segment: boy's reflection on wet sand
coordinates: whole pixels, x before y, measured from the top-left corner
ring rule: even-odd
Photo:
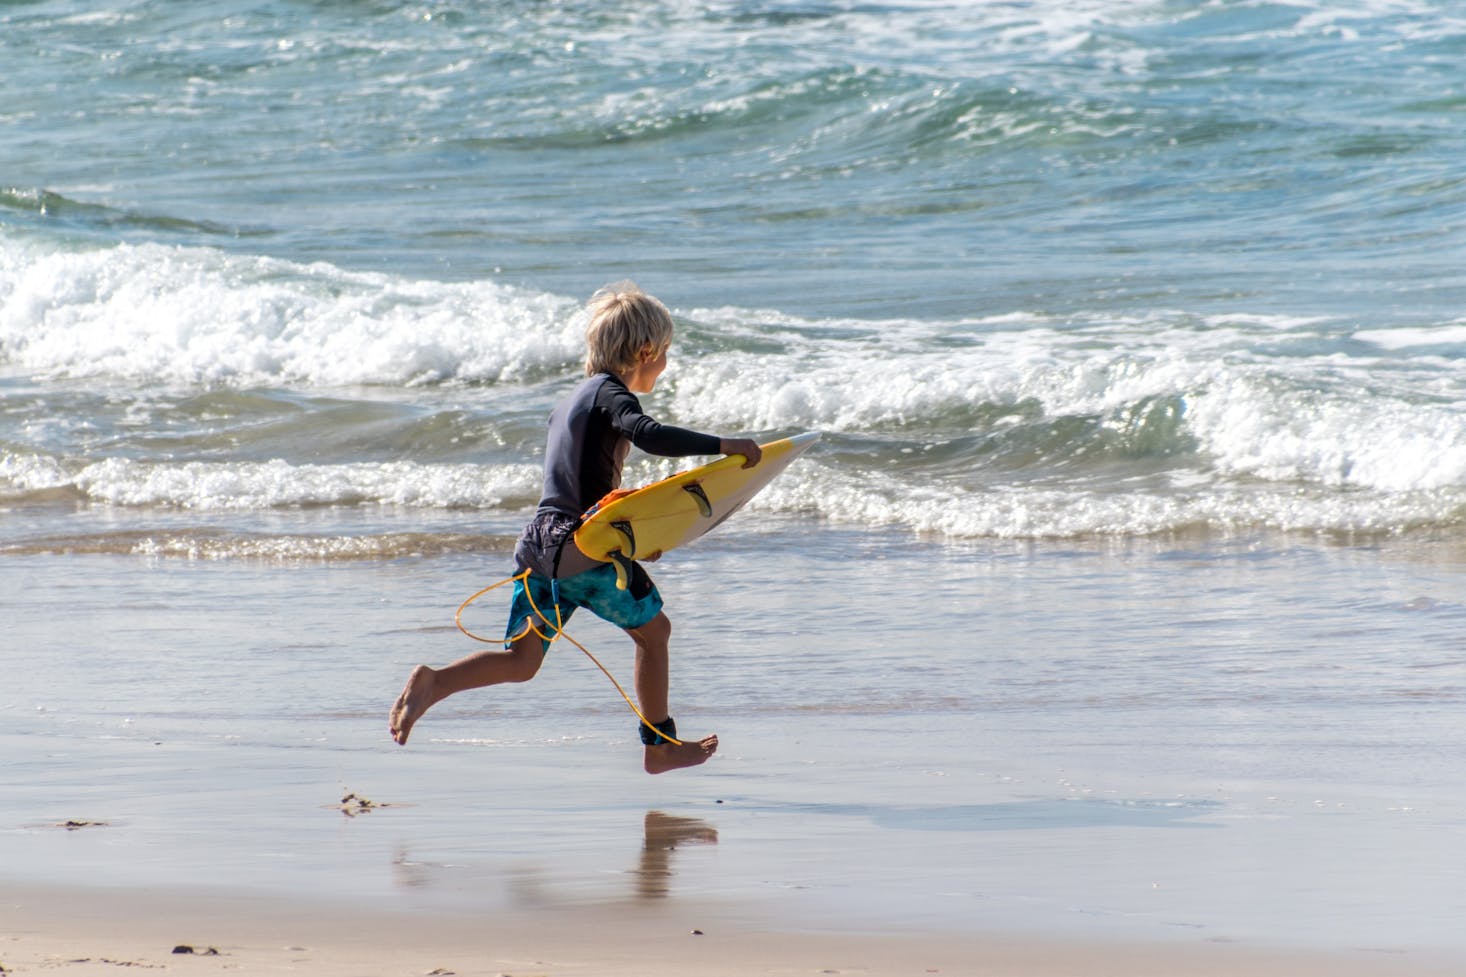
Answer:
[[[701,819],[669,815],[652,809],[646,813],[644,820],[644,843],[637,873],[637,896],[649,900],[665,898],[669,892],[669,881],[673,875],[671,853],[681,845],[698,844],[716,844],[718,839],[716,827]]]

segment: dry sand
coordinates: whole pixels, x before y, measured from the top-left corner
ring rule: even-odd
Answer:
[[[1182,941],[1145,945],[986,935],[810,933],[727,919],[714,905],[689,904],[653,913],[606,907],[485,918],[355,910],[336,905],[274,902],[216,894],[160,893],[2,885],[0,897],[0,973],[79,977],[142,971],[187,975],[309,974],[324,977],[399,975],[406,977],[769,977],[848,974],[893,977],[940,974],[980,977],[1315,977],[1443,977],[1462,973],[1462,962],[1406,953],[1332,953]]]

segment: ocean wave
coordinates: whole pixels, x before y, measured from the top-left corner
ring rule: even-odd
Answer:
[[[54,499],[66,492],[85,502],[127,507],[159,507],[218,512],[286,508],[376,505],[437,509],[491,509],[532,507],[539,495],[542,473],[536,464],[489,466],[403,462],[324,465],[292,464],[279,460],[260,462],[141,462],[123,458],[109,458],[75,467],[44,455],[0,454],[0,486],[0,500],[18,503]]]
[[[483,282],[449,285],[250,256],[235,256],[207,248],[124,244],[102,249],[76,251],[6,243],[0,247],[0,362],[47,378],[111,377],[167,384],[264,384],[297,382],[320,386],[381,385],[402,386],[449,381],[492,383],[531,379],[576,360],[583,344],[576,306],[554,296]]]
[[[1436,364],[1444,365],[1446,361],[1466,359],[1466,322],[1455,322],[1436,326],[1416,327],[1399,327],[1391,329],[1363,329],[1354,333],[1354,338],[1392,352],[1408,350],[1416,357],[1433,357]]]
[[[1374,330],[1321,317],[1154,311],[1141,316],[1008,314],[960,319],[816,319],[726,306],[685,311],[666,378],[646,404],[660,418],[703,430],[780,435],[805,428],[842,436],[849,463],[874,469],[930,461],[924,473],[969,490],[1015,480],[1123,478],[1183,457],[1197,472],[1280,484],[1395,492],[1460,488],[1466,481],[1466,380],[1459,370],[1459,321]],[[16,410],[28,405],[24,434],[0,434],[12,454],[78,455],[89,466],[67,476],[87,497],[124,503],[219,506],[263,492],[264,505],[392,501],[423,488],[414,469],[401,477],[374,458],[461,459],[479,442],[520,445],[539,440],[541,419],[579,372],[584,317],[577,301],[485,282],[449,283],[225,254],[211,249],[128,245],[78,252],[4,243],[0,248],[0,363],[39,382],[105,378],[118,388],[100,400],[77,399],[74,430],[36,394],[15,398]],[[427,505],[497,505],[492,491],[443,486],[478,469],[467,465],[458,475],[425,477]],[[280,398],[248,393],[253,388],[279,386],[321,391],[377,386],[399,405],[369,404],[370,396]],[[258,468],[241,484],[208,490],[210,480],[266,452],[286,459],[286,475]],[[369,468],[303,465],[328,450]],[[108,417],[115,430],[106,444],[95,444],[85,425]],[[503,396],[453,396],[455,384],[469,391],[505,387]],[[183,391],[163,398],[141,392],[160,383]],[[408,406],[415,396],[436,406],[429,413]],[[343,470],[365,487],[333,483]],[[238,459],[209,469],[220,454]]]
[[[1001,470],[984,472],[969,452],[941,460],[941,450],[909,446],[873,459],[846,438],[832,437],[756,497],[739,518],[746,532],[780,532],[786,518],[817,519],[836,526],[889,528],[950,538],[1052,539],[1192,533],[1301,532],[1346,537],[1454,531],[1466,525],[1466,488],[1459,484],[1432,489],[1339,489],[1331,484],[1269,481],[1200,470],[1187,457],[1129,472],[1100,466],[1076,476],[1053,464],[1017,478]],[[412,510],[473,510],[512,521],[529,513],[539,494],[537,466],[313,465],[230,463],[142,464],[112,459],[71,471],[55,460],[0,455],[0,504],[6,507],[76,505],[225,514],[372,506],[398,510],[391,519],[412,522]],[[11,540],[6,552],[117,552],[164,556],[365,559],[424,551],[439,554],[486,546],[478,537],[436,533],[419,542],[417,532],[281,535],[198,528],[182,530],[138,529],[81,537],[67,535]],[[643,485],[688,466],[686,460],[638,458],[627,467],[627,486]]]
[[[781,517],[815,518],[834,526],[895,529],[953,539],[1059,539],[1148,536],[1183,533],[1235,534],[1265,531],[1302,532],[1344,539],[1459,530],[1466,525],[1466,490],[1334,492],[1325,487],[1293,487],[1202,478],[1180,468],[1151,476],[1091,485],[997,485],[978,489],[893,468],[852,476],[848,468],[826,460],[808,460],[784,475],[753,501],[739,518],[745,532],[780,532],[788,527]],[[420,554],[434,555],[506,548],[502,539],[451,533],[272,534],[201,528],[190,530],[143,529],[86,536],[54,536],[13,541],[4,545],[6,553],[98,552],[197,558],[374,559]],[[181,508],[200,513],[309,505],[465,506],[464,496],[432,500],[433,491],[421,486],[376,493],[326,492],[308,477],[288,489],[256,487],[246,494],[218,495],[221,483],[237,486],[260,474],[247,470],[215,473],[199,485],[170,490],[168,479],[144,478],[122,491],[122,478],[85,495],[90,504]],[[637,470],[634,485],[665,474],[660,465]],[[500,506],[528,511],[533,496],[522,496],[514,506],[499,499]],[[477,495],[475,508],[496,508],[491,500]]]
[[[203,527],[184,530],[136,530],[121,532],[40,536],[0,543],[0,554],[11,556],[54,555],[104,555],[193,560],[255,560],[284,563],[373,561],[495,552],[507,558],[515,545],[512,537],[446,533],[402,532],[398,533],[334,535],[250,533]]]
[[[208,221],[198,221],[162,214],[151,214],[73,199],[58,193],[38,188],[0,187],[0,213],[8,211],[47,220],[48,225],[74,231],[103,232],[138,231],[164,237],[173,235],[209,237],[216,236],[236,239],[262,235],[263,231],[237,227],[228,227]]]
[[[1004,308],[1040,293],[1056,305],[1115,299],[1133,280],[1224,302],[1228,285],[1329,299],[1332,282],[1385,251],[1401,259],[1388,292],[1417,295],[1422,241],[1451,247],[1461,200],[1449,177],[1458,128],[1433,66],[1450,62],[1458,16],[1440,2],[1175,4],[1116,0],[796,6],[638,2],[621,7],[512,4],[478,11],[393,3],[292,11],[266,4],[219,19],[151,1],[74,28],[65,10],[2,14],[20,88],[38,93],[9,117],[21,174],[47,173],[52,188],[0,195],[0,217],[46,233],[266,249],[281,258],[462,276],[511,266],[514,279],[573,292],[626,253],[739,302],[757,286],[789,308],[892,309],[911,293],[949,309],[990,299]],[[65,96],[77,84],[91,91],[86,126],[110,166],[51,157],[72,113]],[[33,57],[52,34],[73,36],[51,59]],[[172,152],[164,168],[139,145]],[[293,376],[316,377],[313,364],[294,364]]]
[[[1466,525],[1466,488],[1405,492],[1364,491],[1341,493],[1326,488],[1233,483],[1200,477],[1184,470],[1161,473],[1146,480],[1116,480],[1097,487],[1006,485],[974,490],[944,481],[906,477],[897,471],[871,472],[854,481],[829,470],[774,483],[763,503],[783,510],[815,512],[835,524],[889,527],[954,539],[1061,539],[1146,536],[1193,533],[1229,535],[1269,531],[1308,533],[1343,539],[1458,530]]]
[[[781,354],[746,357],[735,350],[709,351],[671,373],[677,412],[715,426],[772,430],[791,425],[850,435],[872,445],[879,461],[908,463],[902,449],[967,445],[963,485],[989,484],[993,467],[1046,476],[1116,477],[1115,462],[1133,461],[1148,470],[1156,459],[1184,455],[1201,471],[1278,483],[1407,492],[1466,487],[1466,384],[1449,363],[1423,364],[1404,349],[1358,349],[1354,334],[1325,321],[1278,316],[1197,317],[1159,314],[1144,320],[1055,321],[1011,316],[946,323],[867,323],[834,340],[816,324],[785,318],[772,321],[761,338],[778,343]],[[712,323],[740,317],[734,310],[705,310],[698,315]],[[1454,337],[1451,329],[1407,334]]]

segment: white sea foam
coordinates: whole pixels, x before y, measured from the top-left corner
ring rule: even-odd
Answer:
[[[1455,348],[1466,353],[1466,323],[1454,323],[1432,327],[1358,330],[1353,337],[1362,342],[1370,343],[1387,350]]]
[[[29,546],[33,552],[75,552],[90,549],[103,552],[124,552],[143,557],[200,560],[248,559],[281,562],[303,562],[376,560],[410,556],[456,552],[482,552],[494,549],[496,541],[473,536],[410,534],[312,536],[287,536],[185,533],[151,533],[134,540],[45,541]]]
[[[1365,396],[1356,388],[1328,389],[1302,388],[1263,373],[1222,371],[1206,390],[1189,399],[1187,423],[1222,471],[1270,480],[1404,492],[1466,487],[1466,414],[1459,403],[1412,402],[1380,394]]]
[[[1168,482],[1128,491],[1125,486],[1036,488],[998,485],[982,488],[941,480],[903,477],[899,470],[867,470],[857,478],[844,468],[806,457],[750,503],[749,512],[813,515],[837,524],[891,526],[961,538],[1062,538],[1093,535],[1153,534],[1203,527],[1224,531],[1267,529],[1327,532],[1383,532],[1458,521],[1466,498],[1458,488],[1426,491],[1412,485],[1400,491],[1373,489],[1340,493],[1325,485],[1241,485],[1182,471]],[[90,465],[68,476],[55,461],[2,456],[0,475],[15,491],[69,486],[94,504],[172,508],[210,512],[329,506],[383,505],[437,509],[527,509],[538,495],[540,471],[534,464],[503,466],[385,464],[307,465],[227,463],[143,464],[114,459]],[[627,468],[627,485],[643,484],[677,470],[678,462],[640,459]],[[158,552],[176,554],[185,549],[239,553],[237,546],[194,541],[158,543]],[[1431,480],[1430,471],[1395,478],[1401,483]],[[330,546],[311,551],[336,552]]]
[[[1321,318],[1240,314],[1204,318],[1161,310],[1137,319],[1016,314],[956,320],[820,320],[724,307],[682,312],[691,325],[661,387],[645,401],[651,412],[703,430],[789,433],[808,428],[846,437],[869,462],[849,471],[801,463],[760,499],[758,506],[965,536],[1153,532],[1194,524],[1348,528],[1414,524],[1431,512],[1450,522],[1466,486],[1466,389],[1447,348],[1460,338],[1460,324],[1349,331]],[[451,381],[520,383],[532,410],[549,410],[552,394],[521,381],[573,375],[582,346],[579,303],[486,283],[453,284],[226,255],[213,250],[123,246],[96,251],[34,251],[10,242],[1,248],[0,352],[11,369],[45,377],[104,377],[129,385],[412,386],[449,380],[433,397],[452,402]],[[539,465],[425,464],[411,460],[313,464],[303,443],[288,461],[171,458],[79,447],[80,456],[45,446],[88,444],[89,413],[58,426],[37,413],[16,429],[23,440],[0,454],[0,481],[7,495],[70,491],[92,503],[221,511],[366,504],[435,508],[522,508],[538,498]],[[1185,477],[1153,495],[1096,489],[1111,473],[1084,467],[1098,444],[1088,430],[1126,433],[1154,402],[1178,420],[1159,449],[1187,457]],[[1069,441],[1049,441],[1018,482],[984,470],[980,458],[932,477],[901,449],[1067,423]],[[668,473],[673,465],[637,462],[626,473],[629,485]],[[154,413],[122,410],[117,434],[157,423]],[[366,426],[334,436],[371,445],[383,432]],[[228,417],[207,437],[211,453],[229,444]],[[494,431],[498,413],[469,398],[485,432]],[[1276,491],[1218,488],[1250,480]]]
[[[1421,366],[1343,355],[1316,319],[1236,316],[1203,324],[1107,323],[1062,330],[1048,324],[1014,322],[954,324],[944,336],[923,336],[892,322],[835,343],[807,340],[797,329],[785,335],[786,355],[797,362],[720,353],[676,368],[677,410],[719,426],[777,429],[793,426],[898,437],[907,429],[954,437],[977,406],[1038,403],[1047,417],[1093,417],[1121,422],[1138,403],[1169,397],[1182,406],[1182,433],[1193,438],[1204,462],[1216,473],[1281,483],[1402,493],[1466,488],[1466,416],[1456,372],[1436,366],[1429,377],[1392,384],[1392,374]],[[1093,527],[1169,524],[1203,515],[1161,514],[1132,506],[1102,517],[1092,511],[1082,519]],[[1275,343],[1280,335],[1305,349],[1290,358],[1258,354],[1257,346]],[[1439,342],[1448,330],[1412,331],[1408,341]],[[1047,525],[1058,530],[1072,501],[1055,507]],[[1291,524],[1301,520],[1282,509],[1264,521]],[[1003,516],[1004,533],[1025,523],[1019,515]],[[952,334],[971,330],[972,342],[953,343]],[[933,521],[921,516],[912,522],[935,529]]]
[[[1165,491],[1008,488],[977,490],[926,481],[915,482],[887,473],[872,473],[858,481],[842,478],[836,470],[816,468],[776,482],[755,501],[772,510],[815,512],[835,524],[891,526],[956,538],[1055,539],[1100,536],[1150,535],[1202,529],[1214,532],[1250,532],[1260,530],[1325,533],[1391,533],[1415,527],[1459,523],[1465,498],[1462,493],[1412,493],[1362,492],[1346,494],[1315,489],[1227,486],[1208,482]]]
[[[236,257],[212,249],[124,245],[92,251],[39,250],[7,243],[0,250],[0,361],[46,377],[112,377],[169,384],[238,384],[305,383],[320,386],[373,384],[404,385],[447,380],[500,381],[517,379],[577,359],[582,343],[574,304],[556,297],[482,282],[451,284],[349,272],[322,264],[307,266],[259,257]]]
[[[1318,320],[1238,315],[1198,326],[1180,321],[1170,328],[1157,321],[1101,323],[1060,330],[1052,324],[1015,322],[952,324],[946,334],[922,334],[892,322],[832,343],[807,339],[797,329],[783,334],[787,359],[718,354],[675,366],[677,410],[717,425],[772,429],[790,425],[845,432],[886,431],[894,434],[920,421],[938,425],[943,414],[965,419],[964,407],[1038,402],[1048,416],[1109,416],[1149,398],[1178,398],[1184,405],[1184,425],[1219,471],[1274,480],[1361,486],[1394,492],[1466,485],[1466,416],[1459,402],[1426,401],[1393,393],[1382,377],[1399,365],[1343,356],[1312,329]],[[1279,335],[1316,346],[1318,351],[1287,358],[1256,355],[1257,345],[1274,343]],[[1411,331],[1409,340],[1440,341],[1443,331]],[[953,334],[967,331],[971,342],[952,342]],[[733,314],[721,309],[709,319]]]
[[[205,511],[255,510],[287,507],[378,504],[426,508],[493,508],[522,506],[539,497],[541,470],[535,464],[492,466],[412,463],[290,464],[280,460],[261,462],[141,462],[113,457],[72,470],[58,460],[44,456],[0,453],[0,476],[13,493],[71,488],[89,501],[120,506],[160,506]]]

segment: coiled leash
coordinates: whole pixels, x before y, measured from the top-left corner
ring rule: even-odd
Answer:
[[[652,723],[642,712],[609,670],[582,644],[563,630],[563,623],[558,595],[558,581],[551,577],[551,590],[555,613],[554,636],[547,636],[537,625],[536,618],[548,623],[550,618],[538,609],[526,581],[525,594],[533,613],[526,623],[529,629],[545,642],[552,643],[564,637],[582,652],[611,682],[641,723],[641,739],[647,746],[665,742],[680,746],[684,743],[675,737],[675,725],[670,717],[660,724]],[[533,571],[526,569],[521,572],[489,585],[463,601],[455,614],[455,624],[461,632],[473,640],[489,644],[506,644],[506,639],[485,638],[470,631],[461,623],[461,616],[465,609],[484,595],[506,584],[526,580]],[[523,632],[508,641],[524,637]]]

